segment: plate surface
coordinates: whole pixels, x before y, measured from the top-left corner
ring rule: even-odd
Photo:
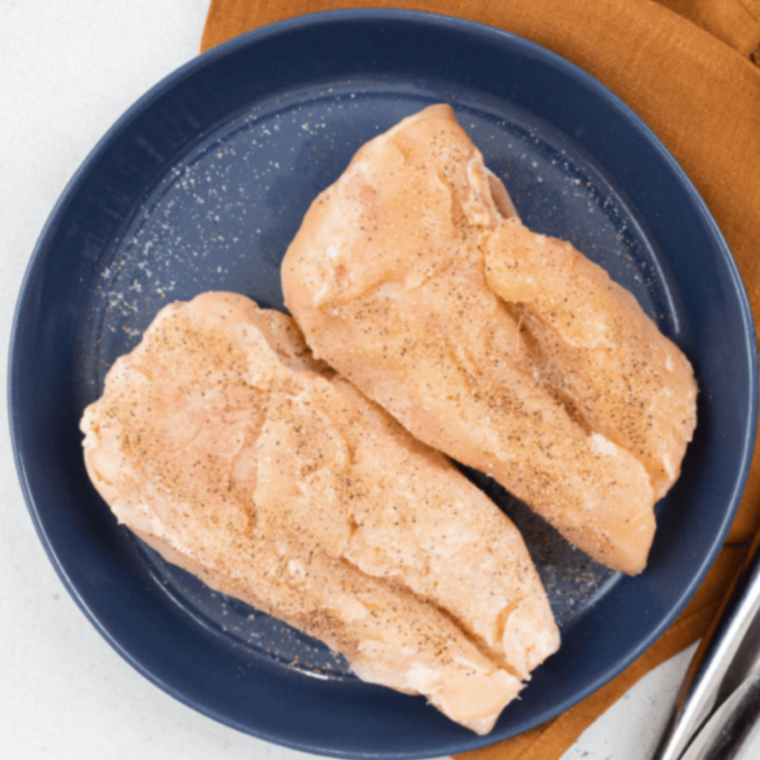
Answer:
[[[531,728],[566,709],[613,677],[661,634],[693,594],[724,540],[746,479],[757,417],[757,356],[749,305],[731,255],[703,203],[672,157],[639,119],[603,86],[564,60],[530,42],[475,24],[428,14],[371,10],[319,14],[268,27],[228,42],[177,71],[147,94],[111,129],[75,176],[51,215],[30,263],[18,305],[10,356],[9,405],[15,456],[29,509],[51,560],[77,602],[113,647],[141,672],[175,697],[226,724],[274,742],[321,754],[405,758],[437,756],[474,749]],[[528,227],[570,240],[627,288],[692,361],[700,387],[698,428],[678,483],[657,508],[658,530],[647,571],[637,578],[622,577],[588,560],[501,489],[477,473],[467,472],[520,525],[539,568],[562,632],[563,649],[537,670],[522,699],[508,706],[491,735],[480,738],[450,722],[420,699],[358,682],[344,661],[319,643],[236,601],[211,592],[120,528],[86,478],[77,423],[85,406],[99,396],[110,363],[133,346],[162,305],[214,288],[242,292],[266,307],[283,308],[278,265],[312,198],[337,178],[360,145],[408,115],[434,102],[449,102],[492,170],[503,179]]]

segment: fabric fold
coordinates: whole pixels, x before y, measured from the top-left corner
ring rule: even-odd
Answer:
[[[657,0],[658,3],[683,17],[727,44],[743,56],[749,58],[760,46],[760,1],[756,0],[694,0]]]

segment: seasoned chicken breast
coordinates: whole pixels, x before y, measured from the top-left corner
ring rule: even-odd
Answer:
[[[506,303],[534,345],[528,347],[540,381],[562,403],[576,422],[633,454],[645,467],[653,488],[655,501],[665,495],[679,476],[681,462],[696,425],[696,387],[691,366],[679,349],[659,332],[654,322],[645,315],[633,295],[612,281],[606,272],[565,242],[533,233],[514,217],[502,222],[486,244],[485,277],[488,287]]]
[[[443,456],[415,440],[391,417],[327,367],[312,358],[293,320],[232,293],[210,293],[163,308],[134,352],[119,359],[107,375],[103,397],[86,409],[82,421],[86,465],[93,483],[119,519],[167,559],[196,574],[210,586],[276,616],[345,654],[359,678],[423,696],[452,719],[479,733],[486,733],[535,667],[559,647],[559,635],[542,586],[520,534],[506,516]]]
[[[675,345],[661,334],[629,294],[567,243],[535,234],[522,225],[502,184],[485,168],[481,154],[457,124],[451,107],[438,104],[410,117],[361,148],[339,180],[315,200],[281,264],[286,302],[314,352],[400,421],[418,439],[467,465],[487,472],[598,562],[634,575],[644,569],[655,529],[654,504],[674,482],[695,425],[696,387],[690,365]]]

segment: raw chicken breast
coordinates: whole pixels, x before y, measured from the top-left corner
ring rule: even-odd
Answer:
[[[518,531],[505,515],[443,456],[413,439],[398,423],[310,354],[293,320],[277,312],[261,310],[250,300],[230,293],[210,293],[163,308],[134,352],[118,360],[107,375],[104,396],[86,409],[82,422],[86,465],[91,479],[118,518],[166,558],[199,576],[210,586],[276,616],[344,653],[359,677],[406,692],[423,694],[450,718],[479,733],[488,733],[504,706],[517,695],[530,672],[559,647],[559,635],[540,580]]]
[[[533,342],[534,363],[542,384],[551,389],[577,422],[634,454],[646,469],[652,483],[655,501],[664,496],[680,475],[680,465],[696,425],[696,387],[691,366],[679,349],[659,332],[654,322],[645,315],[633,295],[610,279],[609,274],[574,249],[570,243],[532,233],[514,217],[502,222],[487,242],[485,261],[487,286],[509,305]]]
[[[569,245],[531,232],[521,224],[502,184],[485,168],[482,156],[457,124],[451,107],[438,104],[410,117],[361,148],[338,181],[315,199],[281,265],[285,299],[313,351],[401,422],[416,438],[468,465],[487,472],[598,562],[634,575],[644,569],[655,529],[654,504],[674,482],[695,424],[696,387],[690,365],[671,341],[663,337],[631,296]]]

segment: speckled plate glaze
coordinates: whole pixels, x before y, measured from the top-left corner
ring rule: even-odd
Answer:
[[[34,253],[20,297],[12,341],[9,401],[15,455],[30,510],[50,558],[77,602],[110,643],[142,673],[180,700],[237,729],[308,752],[353,757],[414,758],[464,752],[508,737],[550,719],[605,683],[657,639],[686,603],[711,564],[727,532],[744,485],[756,426],[757,360],[749,306],[732,258],[705,206],[672,157],[637,117],[600,84],[558,56],[519,38],[461,20],[416,13],[372,10],[319,14],[268,27],[233,40],[188,64],[149,92],[112,128],[78,172],[56,207]],[[643,307],[692,359],[700,385],[699,425],[679,482],[657,509],[659,527],[648,570],[638,578],[625,578],[590,561],[484,475],[466,471],[520,526],[545,584],[564,639],[561,651],[537,670],[522,699],[508,706],[491,735],[478,738],[418,699],[357,681],[340,655],[261,612],[214,592],[160,558],[115,521],[86,478],[77,423],[84,407],[100,394],[105,374],[116,357],[132,348],[162,305],[214,288],[244,293],[264,306],[283,309],[278,266],[311,200],[340,175],[358,146],[410,114],[441,100],[450,103],[491,169],[503,179],[524,221],[537,231],[569,239],[636,295]]]

